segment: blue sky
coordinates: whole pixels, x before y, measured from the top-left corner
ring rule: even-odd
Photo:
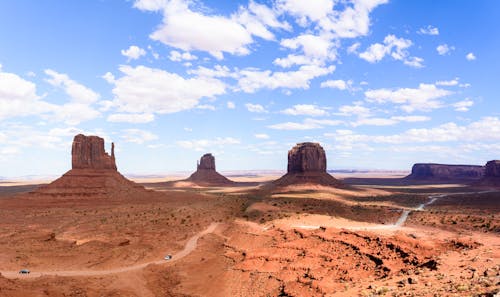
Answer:
[[[402,1],[368,0],[183,1],[177,0],[97,1],[47,1],[7,0],[0,3],[0,176],[57,175],[70,168],[70,149],[72,138],[77,133],[96,134],[116,143],[119,171],[126,173],[162,173],[194,170],[197,158],[210,151],[216,156],[218,170],[286,169],[286,153],[297,142],[318,141],[327,150],[328,169],[409,169],[415,162],[428,162],[484,164],[488,160],[500,158],[500,103],[497,90],[500,82],[499,47],[500,5],[498,1]]]

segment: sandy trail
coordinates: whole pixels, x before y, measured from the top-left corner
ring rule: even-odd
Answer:
[[[127,272],[144,269],[146,267],[151,264],[162,265],[170,264],[179,260],[188,255],[197,248],[198,239],[207,234],[213,233],[219,224],[220,223],[213,223],[204,230],[190,238],[184,247],[184,249],[172,255],[172,259],[168,260],[162,260],[152,261],[131,266],[104,270],[79,270],[57,271],[31,271],[30,274],[19,274],[18,271],[0,271],[1,275],[9,279],[19,278],[23,279],[28,278],[35,278],[43,276],[67,276],[71,277],[80,276],[99,276]]]
[[[487,190],[489,191],[471,192],[467,192],[453,193],[433,195],[429,196],[429,200],[425,203],[421,204],[417,207],[409,210],[404,210],[398,220],[394,224],[384,225],[379,225],[359,226],[343,226],[340,228],[351,230],[396,230],[402,228],[407,220],[410,213],[414,211],[423,211],[425,207],[437,201],[438,199],[454,195],[480,194],[486,193],[495,192],[495,190]],[[322,226],[312,225],[295,225],[291,228],[306,229],[318,229]]]

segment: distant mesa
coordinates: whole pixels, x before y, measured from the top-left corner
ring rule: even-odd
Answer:
[[[423,163],[418,163],[413,165],[411,174],[406,177],[407,180],[426,181],[471,181],[480,179],[483,175],[485,170],[484,166],[474,165],[449,165],[445,164]]]
[[[488,161],[485,166],[485,170],[483,178],[478,182],[479,185],[492,186],[500,186],[500,160],[491,160],[493,161]]]
[[[215,157],[210,153],[206,153],[208,154],[203,155],[200,160],[197,164],[197,169],[187,180],[202,186],[230,186],[236,184],[224,176],[220,174],[216,171],[215,161]]]
[[[126,193],[132,193],[136,191],[146,191],[143,187],[127,179],[117,171],[114,150],[114,143],[112,144],[111,155],[105,152],[104,145],[104,139],[97,136],[87,136],[79,134],[74,137],[72,148],[72,169],[65,173],[63,176],[49,184],[36,189],[32,194],[40,194],[56,196],[107,196]]]
[[[326,155],[322,146],[318,143],[305,142],[303,143],[299,143],[288,152],[288,162],[287,173],[279,179],[273,182],[274,185],[279,186],[285,186],[299,184],[314,184],[337,187],[342,186],[342,183],[326,172],[327,164]]]

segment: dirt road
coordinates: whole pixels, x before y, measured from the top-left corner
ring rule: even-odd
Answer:
[[[184,247],[184,249],[172,255],[172,259],[168,260],[160,260],[148,262],[126,267],[123,267],[105,270],[81,270],[59,271],[33,271],[29,274],[19,274],[18,271],[0,271],[0,272],[4,277],[12,279],[17,278],[23,279],[28,278],[34,278],[44,276],[69,276],[73,277],[78,276],[99,276],[127,272],[142,269],[152,264],[161,265],[166,265],[177,261],[188,255],[196,249],[198,240],[200,237],[213,232],[220,223],[212,223],[209,227],[189,239]]]

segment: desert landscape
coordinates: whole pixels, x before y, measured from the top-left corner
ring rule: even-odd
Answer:
[[[185,180],[138,184],[125,178],[117,171],[114,152],[109,155],[105,152],[103,139],[95,136],[76,135],[72,150],[72,169],[51,183],[38,186],[29,185],[1,186],[0,213],[0,296],[495,296],[500,290],[500,245],[499,162],[489,162],[482,170],[487,176],[475,175],[469,184],[450,183],[462,179],[444,165],[434,165],[438,176],[414,176],[420,165],[406,178],[393,177],[393,183],[384,183],[385,179],[354,177],[355,185],[347,183],[348,179],[338,180],[327,173],[325,151],[318,143],[299,143],[288,152],[288,173],[279,179],[272,176],[257,176],[255,182],[230,180],[217,173],[214,155],[203,155],[195,174]],[[30,271],[25,274],[19,273],[23,268]],[[414,178],[426,181],[413,183]]]

